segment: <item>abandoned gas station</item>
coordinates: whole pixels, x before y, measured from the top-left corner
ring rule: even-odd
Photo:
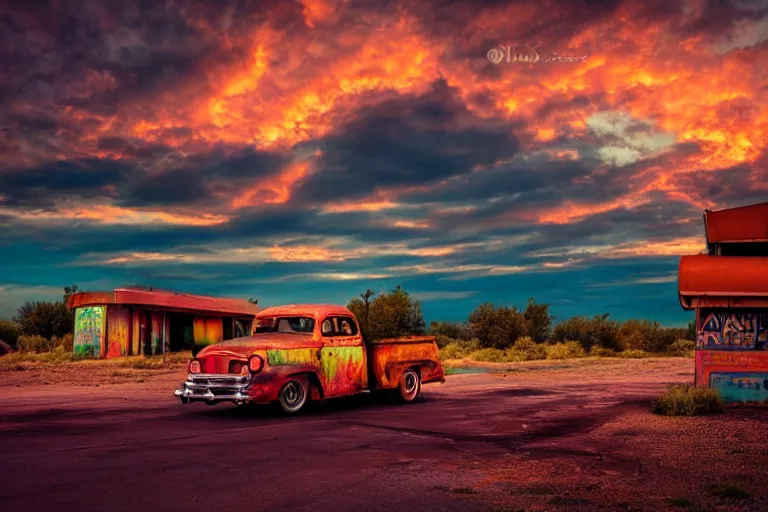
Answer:
[[[696,310],[697,339],[695,365],[695,382],[696,386],[716,388],[726,403],[768,403],[768,203],[754,205],[715,211],[705,211],[704,218],[707,254],[684,256],[680,260],[678,282],[680,303],[685,310]]]
[[[133,288],[121,288],[106,292],[79,292],[68,297],[68,307],[75,310],[74,341],[74,353],[99,358],[108,358],[135,355],[156,355],[190,349],[195,353],[204,346],[226,340],[251,334],[253,320],[258,310],[257,306],[245,300],[185,294],[167,291],[148,290]]]

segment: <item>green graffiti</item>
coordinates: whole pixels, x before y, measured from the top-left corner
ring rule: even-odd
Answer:
[[[74,349],[75,354],[86,356],[98,357],[100,353],[100,348],[103,337],[105,307],[101,306],[90,306],[76,309],[75,320]]]
[[[316,349],[288,349],[286,350],[267,350],[267,354],[268,364],[271,366],[282,366],[308,364],[316,362]]]
[[[326,347],[321,350],[321,365],[324,376],[327,381],[333,381],[336,377],[339,368],[347,368],[351,364],[362,364],[363,354],[363,347],[357,346],[351,346],[349,347]]]

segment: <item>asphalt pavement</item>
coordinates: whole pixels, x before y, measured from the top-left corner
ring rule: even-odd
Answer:
[[[301,415],[290,418],[267,406],[237,408],[228,405],[180,404],[168,388],[142,392],[131,386],[55,389],[46,394],[5,394],[0,404],[0,501],[3,511],[194,511],[201,510],[254,511],[463,511],[489,509],[467,490],[483,479],[488,469],[529,442],[586,429],[613,407],[649,393],[650,386],[626,384],[617,389],[608,384],[526,383],[489,374],[452,376],[447,383],[427,385],[418,401],[401,405],[379,396],[364,395],[320,403]]]

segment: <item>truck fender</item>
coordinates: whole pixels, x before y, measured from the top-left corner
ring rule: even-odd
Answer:
[[[320,380],[318,376],[315,372],[310,372],[304,371],[302,372],[297,372],[286,375],[286,379],[293,377],[304,377],[311,388],[310,398],[313,400],[322,400],[326,397]]]
[[[437,366],[437,362],[432,360],[413,360],[409,361],[402,361],[387,363],[385,367],[385,374],[388,381],[396,380],[399,381],[400,374],[405,370],[409,368],[417,368],[421,376],[422,372],[422,367],[425,367],[432,371]]]

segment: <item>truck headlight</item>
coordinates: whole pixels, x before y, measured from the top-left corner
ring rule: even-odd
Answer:
[[[262,357],[258,355],[251,355],[248,360],[248,368],[251,373],[257,373],[262,370],[264,365],[264,361]]]
[[[191,360],[188,366],[188,372],[191,374],[197,374],[201,373],[201,364],[199,360],[195,359]]]

